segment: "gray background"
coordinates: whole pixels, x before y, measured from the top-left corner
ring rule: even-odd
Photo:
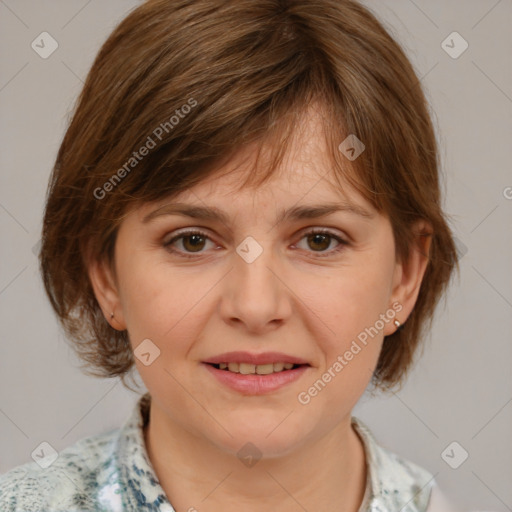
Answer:
[[[445,492],[464,509],[512,510],[512,387],[511,383],[512,323],[512,175],[511,171],[512,119],[512,0],[385,0],[365,1],[403,45],[418,73],[430,101],[442,152],[445,205],[461,251],[461,280],[455,282],[440,306],[422,358],[415,367],[404,389],[387,397],[363,396],[353,413],[368,424],[381,444],[431,471]],[[119,380],[101,380],[83,375],[57,324],[42,287],[36,259],[47,182],[70,112],[95,55],[113,27],[139,2],[123,0],[55,1],[0,0],[0,166],[1,170],[0,197],[1,270],[0,275],[0,473],[29,460],[31,452],[44,440],[60,451],[80,438],[118,427],[128,415],[138,395],[125,390]],[[42,31],[48,31],[60,46],[48,59],[42,59],[30,46]],[[455,440],[470,454],[466,462],[453,470],[440,455]],[[447,54],[441,43],[456,30],[470,45],[456,60]],[[454,461],[463,453],[459,447],[451,454]]]

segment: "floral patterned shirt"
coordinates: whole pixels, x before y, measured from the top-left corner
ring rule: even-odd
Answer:
[[[103,511],[107,512],[136,511],[175,512],[159,482],[146,451],[143,429],[149,419],[150,396],[147,392],[137,402],[132,412],[121,428],[105,433],[85,438],[61,451],[54,461],[31,462],[20,465],[0,476],[0,511],[5,512],[60,512]],[[429,472],[378,445],[367,426],[357,418],[352,417],[352,422],[365,447],[367,470],[367,480],[365,496],[359,512],[430,512],[429,502],[432,490],[435,486],[434,478]]]

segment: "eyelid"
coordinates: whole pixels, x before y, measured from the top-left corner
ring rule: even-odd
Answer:
[[[333,236],[337,236],[349,244],[352,240],[351,236],[345,231],[341,231],[337,228],[321,225],[309,226],[299,229],[298,234],[301,235],[313,232],[329,233]],[[168,233],[164,236],[172,235],[172,239],[184,234],[194,233],[200,234],[211,239],[215,237],[211,235],[210,229],[198,226],[187,227],[179,228]]]
[[[309,226],[299,231],[299,235],[302,235],[314,233],[324,233],[329,234],[334,237],[337,237],[348,243],[350,242],[350,237],[344,232],[338,229],[325,226]]]

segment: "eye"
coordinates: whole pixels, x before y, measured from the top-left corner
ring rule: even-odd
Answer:
[[[203,253],[208,241],[214,245],[209,236],[205,232],[195,229],[180,232],[168,241],[163,244],[166,249],[173,253],[186,258],[194,258],[194,254],[199,254]],[[300,240],[306,239],[308,246],[320,257],[326,257],[343,250],[350,243],[338,235],[328,230],[318,228],[314,228],[303,234]],[[331,244],[332,240],[336,241],[338,245],[333,250],[325,251]],[[176,250],[175,245],[182,246]]]
[[[188,230],[180,233],[168,241],[164,243],[164,247],[168,249],[171,253],[176,253],[184,257],[193,258],[193,253],[201,253],[205,245],[207,239],[211,241],[207,234],[198,230]],[[180,241],[180,245],[185,250],[177,250],[172,246],[178,241]]]
[[[333,253],[337,253],[343,250],[345,246],[350,244],[338,235],[324,229],[318,228],[314,228],[303,234],[301,240],[305,238],[309,247],[313,248],[313,252],[323,254],[317,254],[321,257],[331,256]],[[329,251],[324,250],[331,244],[332,240],[335,240],[338,244],[333,250]]]

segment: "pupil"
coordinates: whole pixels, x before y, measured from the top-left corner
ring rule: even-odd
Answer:
[[[200,248],[202,237],[203,239],[202,235],[190,235],[186,237],[185,236],[184,241],[192,241],[191,246],[192,249],[196,248],[197,250],[198,246]]]
[[[310,235],[309,239],[310,241],[313,240],[313,243],[319,243],[321,244],[323,239],[324,245],[322,248],[323,249],[327,248],[329,244],[328,241],[328,235],[320,234],[312,234],[314,235]],[[318,242],[318,239],[320,239],[320,242]],[[324,243],[327,241],[327,244]]]

